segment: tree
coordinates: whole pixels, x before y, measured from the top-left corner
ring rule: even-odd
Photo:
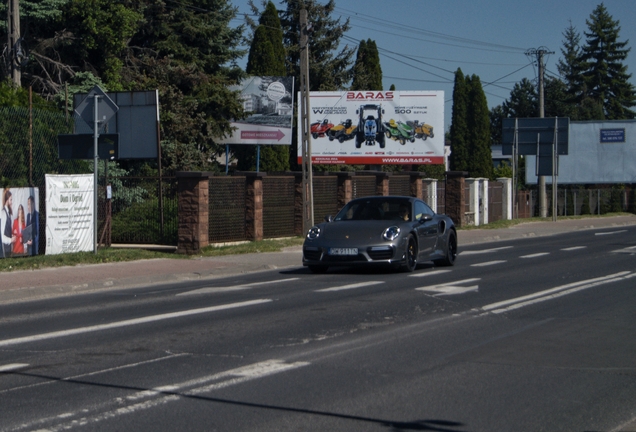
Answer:
[[[452,115],[450,131],[451,147],[450,164],[451,170],[462,171],[468,171],[470,167],[469,141],[467,118],[468,114],[469,92],[465,76],[459,67],[455,73],[455,78],[453,92],[453,100]]]
[[[259,24],[255,31],[248,57],[246,73],[250,75],[261,76],[286,76],[285,59],[285,49],[283,45],[283,34],[278,13],[273,3],[269,0],[259,20]],[[259,169],[266,171],[287,171],[290,167],[289,161],[290,157],[289,147],[284,145],[261,146]],[[237,169],[247,171],[254,171],[256,167],[256,150],[254,145],[234,145],[232,150],[237,159]]]
[[[259,24],[255,31],[248,57],[246,72],[251,75],[258,76],[286,76],[285,61],[285,48],[283,45],[283,33],[278,13],[274,4],[269,0],[259,20]]]
[[[592,100],[603,107],[604,117],[609,120],[624,119],[633,119],[636,114],[631,108],[636,105],[636,91],[633,85],[629,81],[632,75],[627,73],[627,66],[623,64],[630,50],[627,46],[627,42],[619,42],[620,22],[611,17],[603,3],[595,8],[586,23],[589,31],[585,32],[586,43],[582,48],[582,52],[580,58],[583,63],[583,77],[587,93]]]
[[[510,118],[515,118],[538,117],[538,97],[536,87],[531,81],[524,77],[520,82],[515,84],[510,94],[510,98],[503,102],[502,106],[504,115]]]
[[[217,156],[225,150],[224,146],[218,146],[216,139],[231,134],[230,119],[242,118],[244,114],[238,92],[230,90],[229,86],[237,84],[245,75],[235,62],[246,53],[238,47],[242,44],[242,27],[231,28],[229,24],[236,14],[236,9],[226,0],[190,0],[173,3],[166,3],[160,0],[148,0],[131,2],[143,16],[138,30],[130,41],[126,57],[126,68],[122,73],[125,88],[139,90],[158,88],[162,110],[162,151],[163,165],[168,169],[195,169],[218,170]]]
[[[472,75],[467,82],[469,90],[468,97],[467,121],[468,131],[469,153],[470,160],[469,167],[469,172],[472,177],[479,177],[492,178],[493,174],[492,154],[490,146],[490,120],[486,97],[482,87],[480,79],[477,75]]]
[[[281,0],[281,4],[287,6],[281,14],[281,23],[284,33],[284,44],[287,48],[287,64],[288,74],[298,79],[300,75],[300,61],[299,32],[300,10],[307,9],[308,21],[311,26],[311,32],[309,36],[309,63],[310,91],[333,91],[343,89],[351,79],[351,64],[355,48],[344,45],[341,49],[341,40],[350,27],[348,19],[343,22],[339,19],[331,18],[335,8],[335,0],[329,0],[324,5],[315,0],[306,0],[302,2],[295,0]]]
[[[353,78],[350,90],[382,90],[382,70],[380,64],[378,49],[375,41],[368,39],[367,41],[361,40],[358,48],[357,57],[353,69]]]

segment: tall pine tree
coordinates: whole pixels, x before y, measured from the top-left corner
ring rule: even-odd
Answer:
[[[368,39],[367,41],[361,40],[358,49],[356,60],[353,69],[353,78],[350,90],[383,90],[382,85],[382,71],[380,63],[378,50],[375,41]]]
[[[581,60],[584,64],[583,76],[589,97],[603,108],[604,117],[609,120],[624,119],[633,119],[636,114],[631,108],[636,105],[636,92],[634,86],[629,81],[632,75],[627,73],[627,66],[623,64],[630,50],[627,46],[627,42],[619,41],[620,22],[612,18],[603,3],[595,8],[586,23],[589,31],[585,32],[586,43],[582,48]]]
[[[467,85],[469,90],[468,97],[469,102],[467,112],[468,139],[469,145],[469,172],[471,177],[477,177],[492,178],[493,174],[492,154],[490,144],[490,124],[489,111],[486,97],[481,84],[480,78],[476,75],[472,75],[467,81]]]
[[[468,171],[470,167],[469,140],[468,123],[467,125],[469,89],[467,85],[466,79],[460,68],[455,73],[455,78],[453,92],[453,102],[450,132],[451,149],[450,162],[450,169],[457,171]]]

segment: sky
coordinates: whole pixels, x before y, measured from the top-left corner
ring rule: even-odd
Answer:
[[[557,63],[562,56],[564,32],[571,24],[581,36],[581,44],[585,43],[586,22],[596,7],[600,4],[601,0],[478,0],[335,0],[336,8],[332,18],[349,19],[351,28],[342,42],[356,48],[361,40],[373,39],[378,47],[383,75],[383,89],[388,90],[393,83],[397,90],[441,90],[445,92],[445,130],[449,129],[452,110],[452,91],[455,71],[460,67],[464,75],[479,75],[490,109],[507,100],[514,85],[525,77],[536,83],[537,77],[536,56],[527,56],[527,51],[540,49],[554,53],[545,55],[546,76],[558,76]],[[619,41],[628,41],[628,47],[632,48],[625,62],[632,76],[630,80],[636,86],[636,0],[603,0],[604,4],[609,13],[620,25]],[[244,23],[243,14],[251,14],[247,0],[230,0],[240,13],[231,25]],[[284,8],[278,0],[271,0],[279,8]],[[260,5],[260,0],[255,0],[255,4]]]

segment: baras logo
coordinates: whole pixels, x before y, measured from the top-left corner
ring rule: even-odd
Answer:
[[[371,91],[363,92],[358,92],[352,91],[347,93],[346,100],[372,100],[376,101],[389,100],[393,100],[394,96],[394,91],[382,92],[378,91],[378,92]]]

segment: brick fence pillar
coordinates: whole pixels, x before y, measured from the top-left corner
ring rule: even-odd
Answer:
[[[383,172],[376,172],[376,190],[377,195],[383,196],[387,196],[390,194],[390,190],[389,185],[391,173]]]
[[[459,227],[464,226],[465,198],[465,178],[468,173],[461,171],[450,171],[446,173],[445,202],[445,212],[455,223]]]
[[[259,241],[263,239],[263,183],[262,179],[266,176],[266,173],[256,172],[245,173],[246,177],[246,236],[248,240],[255,241]]]
[[[177,253],[190,254],[198,253],[201,249],[209,244],[209,178],[212,174],[208,172],[177,172],[176,176],[178,180],[178,238]]]
[[[338,201],[337,205],[338,209],[343,208],[347,203],[353,199],[353,172],[336,172],[330,174],[337,175],[337,197]]]
[[[414,171],[409,172],[410,188],[411,196],[424,200],[425,200],[424,193],[424,185],[422,180],[424,175],[425,174],[420,172]]]

